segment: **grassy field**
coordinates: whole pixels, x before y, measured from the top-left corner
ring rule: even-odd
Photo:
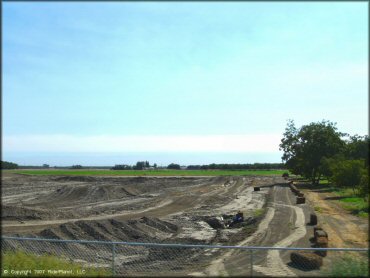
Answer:
[[[6,252],[2,254],[2,277],[8,277],[12,276],[14,277],[27,276],[40,277],[44,276],[46,277],[57,276],[78,277],[76,276],[94,277],[111,276],[111,271],[107,269],[97,268],[87,268],[77,263],[69,262],[55,256],[49,255],[38,256],[20,251],[15,252]]]
[[[365,197],[357,196],[352,189],[348,188],[341,188],[332,186],[327,180],[324,180],[323,184],[321,181],[320,180],[320,184],[322,184],[328,185],[327,189],[325,189],[329,192],[332,192],[334,195],[338,197],[337,203],[342,207],[353,214],[358,216],[361,217],[367,218],[368,216],[369,208],[369,204]]]
[[[288,170],[83,170],[68,170],[50,169],[46,170],[42,169],[43,170],[9,170],[7,171],[20,174],[33,175],[60,175],[87,176],[235,176],[264,175],[281,175]]]

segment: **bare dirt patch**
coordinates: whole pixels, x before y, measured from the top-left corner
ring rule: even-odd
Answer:
[[[330,236],[329,247],[368,247],[368,242],[369,238],[368,231],[368,219],[357,217],[349,213],[332,201],[333,194],[324,190],[320,190],[308,184],[297,184],[297,187],[303,191],[311,207],[317,208],[315,213],[317,214],[319,223]]]

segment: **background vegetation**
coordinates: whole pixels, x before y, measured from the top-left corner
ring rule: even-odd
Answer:
[[[237,176],[262,175],[277,175],[281,176],[286,170],[231,170],[227,171],[223,170],[167,170],[120,170],[113,171],[107,170],[88,170],[84,169],[82,170],[11,170],[15,173],[21,174],[36,175],[63,175],[86,176],[92,175],[97,176],[101,175],[104,176]]]
[[[370,141],[368,135],[362,136],[356,135],[352,136],[338,131],[335,124],[329,121],[323,121],[302,126],[301,128],[296,128],[293,121],[289,120],[284,135],[281,141],[280,148],[284,152],[282,158],[285,162],[288,169],[294,174],[299,175],[308,180],[315,185],[326,185],[328,190],[334,192],[338,197],[337,199],[344,208],[359,216],[367,216],[369,209],[368,201],[369,193],[369,145]]]
[[[10,162],[5,161],[1,161],[1,169],[16,169],[18,168],[18,164]]]

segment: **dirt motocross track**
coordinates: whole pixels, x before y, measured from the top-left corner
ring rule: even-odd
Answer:
[[[232,245],[261,246],[289,246],[310,247],[313,226],[306,226],[312,209],[306,204],[296,205],[295,198],[288,186],[288,182],[279,177],[264,177],[260,176],[242,177],[127,177],[29,176],[13,174],[4,174],[2,178],[2,227],[3,235],[11,235],[63,239],[74,239],[116,241]],[[249,255],[245,252],[222,249],[174,249],[122,246],[116,250],[117,255],[116,262],[120,274],[145,276],[150,270],[152,275],[241,275],[249,275]],[[289,266],[289,251],[257,251],[254,257],[254,275],[286,276],[303,274],[299,269]],[[72,248],[62,246],[58,252],[62,254],[66,253],[76,261],[89,262],[82,254],[94,253],[94,265],[110,267],[111,251],[101,247],[85,245]],[[230,228],[218,227],[213,220],[223,215],[225,219],[239,210],[243,211],[246,220],[243,225]],[[253,186],[260,186],[262,191],[253,191]],[[314,275],[313,271],[305,274]],[[40,251],[47,252],[46,247]]]

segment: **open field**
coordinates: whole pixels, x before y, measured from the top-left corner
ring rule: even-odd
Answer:
[[[287,185],[287,181],[280,176],[217,176],[169,177],[165,176],[149,177],[62,175],[20,175],[18,171],[4,171],[2,178],[2,231],[4,235],[9,235],[64,239],[173,243],[228,245],[311,247],[310,239],[313,233],[313,226],[307,225],[312,208],[309,204],[296,204],[296,198]],[[144,269],[157,270],[156,275],[187,275],[191,273],[198,275],[242,275],[249,274],[249,256],[243,255],[238,251],[219,250],[215,252],[205,250],[195,251],[191,249],[172,253],[167,250],[157,250],[133,247],[115,251],[117,255],[118,273],[128,275]],[[314,276],[316,271],[305,272],[290,265],[290,251],[256,252],[254,259],[254,275],[285,276],[304,274]],[[55,252],[79,262],[86,259],[86,254],[92,254],[96,266],[109,267],[112,251],[87,245],[70,248],[59,246]],[[222,228],[214,226],[214,218],[222,216],[227,219],[239,210],[243,211],[246,220],[243,226],[236,226],[232,228]],[[52,245],[37,246],[25,243],[24,247],[41,252],[50,252]],[[337,221],[330,232],[330,237],[335,239],[337,229],[343,229]],[[327,255],[326,264],[330,264],[332,255]],[[253,191],[254,186],[260,187],[260,191]]]
[[[281,175],[288,170],[58,170],[50,169],[46,170],[40,169],[42,170],[8,170],[18,174],[37,175],[63,175],[86,176],[244,176],[257,175],[261,176],[270,175]]]

